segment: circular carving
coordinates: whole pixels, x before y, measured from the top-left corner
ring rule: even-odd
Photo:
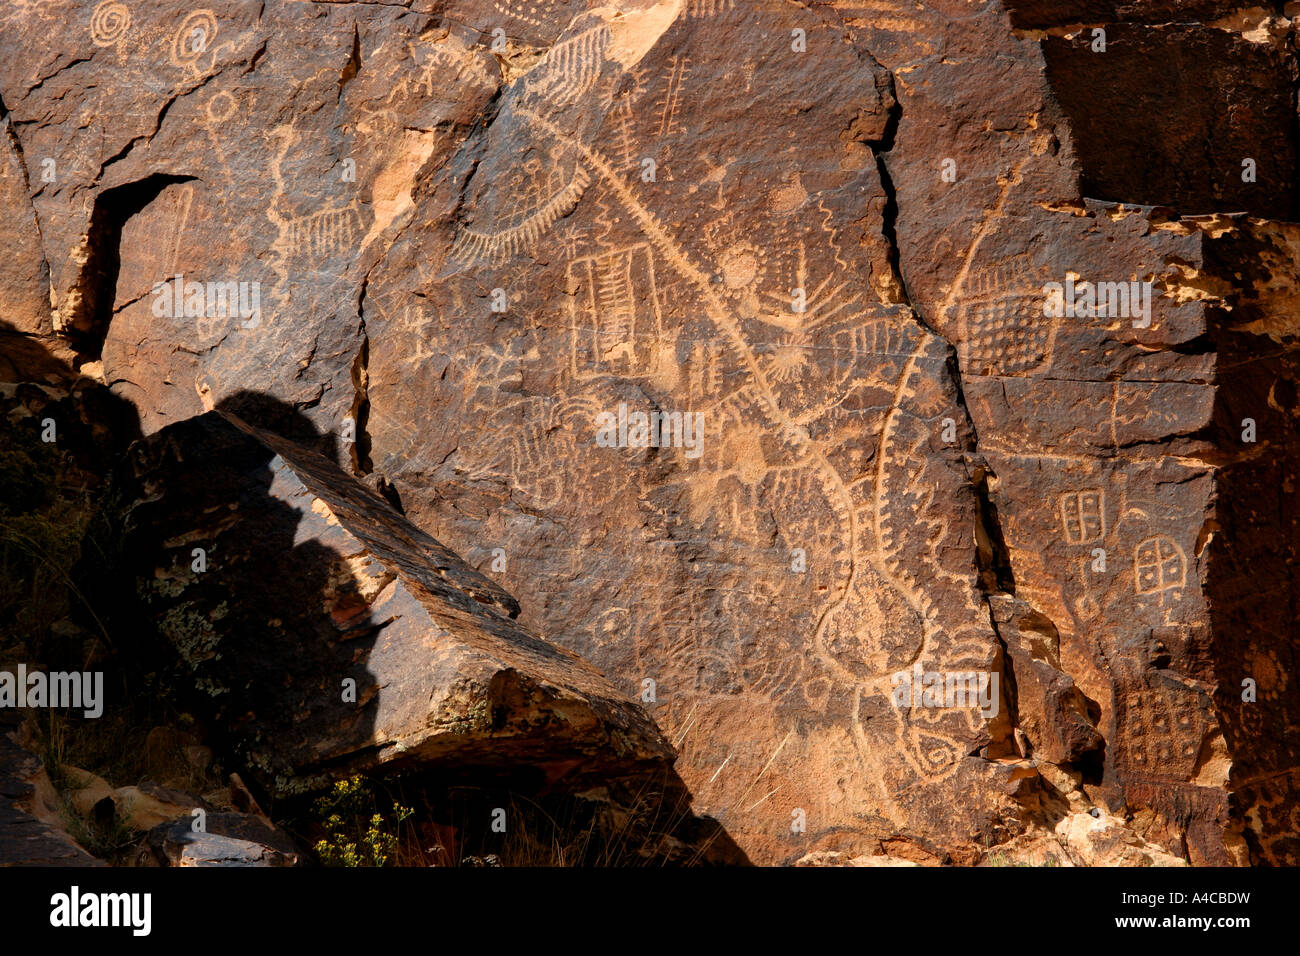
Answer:
[[[218,23],[211,10],[204,9],[191,12],[185,17],[173,38],[171,54],[172,62],[177,65],[182,66],[194,63],[211,48],[218,31]]]
[[[126,5],[116,0],[104,0],[93,10],[90,26],[91,38],[95,45],[105,47],[116,45],[124,38],[131,25],[131,14]]]
[[[232,94],[226,91],[217,92],[208,102],[206,108],[209,120],[215,123],[222,123],[232,118],[236,113],[238,106],[236,99]]]

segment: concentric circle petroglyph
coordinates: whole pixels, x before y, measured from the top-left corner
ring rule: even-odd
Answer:
[[[109,47],[118,44],[126,35],[130,29],[132,20],[129,8],[118,0],[104,0],[93,10],[90,26],[91,39],[96,46]]]
[[[185,66],[193,64],[211,48],[218,32],[218,21],[211,10],[201,9],[189,13],[182,21],[173,37],[171,48],[171,60],[174,65]]]

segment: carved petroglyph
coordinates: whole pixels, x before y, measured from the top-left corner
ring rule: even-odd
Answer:
[[[285,263],[305,257],[315,259],[352,252],[364,230],[364,222],[360,200],[355,198],[345,204],[338,204],[301,215],[285,215],[280,209],[287,193],[283,172],[284,160],[299,134],[291,127],[284,127],[271,134],[282,142],[272,161],[272,177],[275,189],[267,214],[280,232],[273,247]]]
[[[407,51],[418,63],[415,75],[403,74],[386,100],[390,106],[410,96],[413,88],[429,98],[450,90],[458,94],[467,89],[482,89],[495,90],[499,84],[499,73],[490,69],[490,61],[478,50],[473,49],[461,38],[453,33],[435,44],[407,42]]]
[[[534,157],[520,166],[512,183],[503,187],[508,194],[513,189],[519,204],[508,210],[501,221],[488,230],[466,226],[457,236],[451,252],[452,260],[465,264],[485,261],[495,266],[531,248],[557,221],[571,212],[591,182],[585,170],[576,166],[568,177],[561,167]]]
[[[656,136],[663,138],[680,133],[682,130],[677,118],[681,106],[682,88],[689,74],[690,62],[683,54],[671,58],[666,71],[666,80],[663,93],[656,103],[659,120]]]
[[[517,2],[506,2],[506,0],[492,0],[492,5],[498,13],[506,17],[522,21],[532,26],[541,28],[550,26],[554,23],[558,13],[565,5],[565,0],[517,0]]]
[[[624,96],[611,109],[610,122],[617,131],[612,150],[619,166],[625,169],[642,168],[641,160],[648,157],[640,157],[634,133],[634,116],[631,97]]]
[[[457,234],[451,252],[452,261],[466,266],[483,261],[495,266],[534,247],[558,220],[571,213],[591,182],[589,174],[565,149],[538,145],[529,155],[490,183],[484,201]],[[556,115],[588,95],[601,76],[614,40],[611,28],[604,23],[554,45],[538,65],[520,79],[516,114],[526,121],[533,107]]]
[[[1024,254],[999,262],[980,262],[979,252],[983,244],[1005,222],[1007,201],[1020,182],[1030,158],[1022,159],[1002,181],[996,202],[986,210],[941,308],[941,315],[955,317],[961,367],[976,374],[1024,374],[1050,366],[1057,329],[1056,321],[1045,317],[1042,305],[1042,282]]]
[[[1181,589],[1186,586],[1187,562],[1185,551],[1174,541],[1165,535],[1153,535],[1140,542],[1134,549],[1134,574],[1135,592],[1139,595],[1161,595],[1165,592]]]
[[[1100,488],[1082,491],[1066,493],[1059,498],[1059,506],[1064,538],[1068,544],[1085,544],[1102,540],[1106,534],[1105,507],[1105,493]]]
[[[1021,256],[1007,262],[990,264],[975,271],[967,277],[959,312],[959,328],[967,359],[980,369],[991,368],[1002,374],[1017,374],[1035,370],[1050,358],[1057,322],[1044,316],[1041,288],[1032,286],[1026,258]]]
[[[575,456],[578,437],[601,410],[599,402],[578,396],[561,399],[531,397],[496,408],[486,417],[486,439],[481,448],[487,451],[478,458],[484,466],[466,472],[466,478],[472,481],[505,479],[509,486],[524,498],[523,503],[530,509],[544,510],[558,506],[567,497],[572,498],[575,494],[561,465]]]
[[[286,222],[285,243],[293,256],[325,257],[349,251],[353,248],[362,231],[363,223],[359,200],[354,199],[348,204],[293,218]]]
[[[979,642],[963,645],[947,635],[921,582],[903,566],[902,557],[917,523],[913,502],[925,508],[926,494],[917,488],[914,463],[925,459],[919,451],[930,439],[932,429],[911,410],[930,373],[929,364],[942,362],[943,349],[934,338],[914,330],[895,338],[897,346],[909,346],[892,386],[894,398],[882,432],[874,482],[865,501],[850,489],[819,443],[813,440],[780,398],[780,385],[749,341],[740,319],[712,279],[719,270],[700,265],[631,191],[609,159],[585,143],[575,140],[544,116],[521,107],[524,117],[554,143],[562,144],[637,224],[653,254],[693,289],[718,344],[721,364],[736,369],[723,397],[704,414],[730,434],[729,447],[746,453],[719,456],[747,461],[737,486],[757,489],[777,475],[795,468],[812,478],[812,492],[840,529],[835,551],[846,556],[807,642],[831,678],[871,696],[888,697],[888,673],[901,661],[926,659],[942,670],[952,655],[975,654]],[[947,731],[949,715],[900,715],[894,729],[907,762],[917,775],[932,781],[953,772],[961,755],[960,742]],[[773,307],[765,320],[790,329],[820,328],[844,321],[846,335],[862,319],[853,296],[830,276],[812,282],[805,312],[791,314],[788,295],[765,289]],[[753,531],[740,516],[757,513],[757,499],[746,493],[733,508],[720,504],[720,480],[699,496],[712,502],[705,510],[716,527],[728,527],[742,539]],[[605,351],[592,347],[579,352],[587,362],[616,360],[624,368],[633,355],[611,338]],[[874,764],[876,747],[859,726],[854,732],[861,758]],[[590,290],[600,288],[592,270],[598,259],[590,257],[582,263]],[[622,315],[620,331],[625,333],[631,318],[615,306],[610,316]],[[968,728],[978,722],[977,714],[957,716]],[[702,373],[687,373],[701,389]],[[601,328],[591,319],[574,324]]]
[[[599,77],[611,39],[609,27],[602,24],[575,37],[558,43],[549,50],[540,64],[526,75],[523,81],[526,94],[542,98],[551,109],[563,109],[575,103],[587,94]]]
[[[178,263],[182,241],[194,203],[194,186],[185,182],[168,191],[173,198],[175,217],[175,225],[166,256],[166,270],[163,276],[171,276],[178,272]]]
[[[657,342],[663,332],[652,251],[646,243],[629,248],[573,260],[568,267],[569,286],[572,291],[571,363],[575,374],[630,373],[638,367],[637,357],[638,335]]]
[[[189,182],[168,187],[156,201],[162,221],[171,224],[159,255],[160,272],[156,277],[158,281],[168,281],[177,274],[183,272],[180,261],[186,238],[186,231],[193,217],[196,198],[196,188]],[[231,318],[217,310],[204,309],[198,316],[188,316],[183,319],[192,328],[196,343],[201,347],[210,347],[230,331]]]
[[[234,177],[227,158],[229,144],[226,124],[238,113],[238,102],[229,91],[218,91],[212,95],[205,106],[203,124],[212,143],[213,154],[217,157],[227,182],[233,182]]]
[[[577,33],[568,48],[527,72],[506,92],[483,149],[456,157],[460,194],[449,262],[434,263],[436,295],[478,299],[499,285],[511,289],[511,308],[468,342],[444,329],[447,353],[426,374],[446,376],[481,429],[429,450],[441,472],[475,484],[487,500],[506,495],[533,520],[567,528],[571,514],[609,515],[588,550],[579,545],[543,567],[560,578],[613,588],[597,555],[626,552],[637,570],[664,574],[665,584],[616,605],[576,609],[578,649],[625,675],[630,658],[657,682],[666,708],[685,735],[704,712],[715,725],[752,701],[780,734],[832,739],[849,775],[881,793],[851,798],[896,821],[907,820],[916,790],[954,778],[986,729],[978,709],[893,705],[891,675],[914,664],[943,673],[987,669],[993,640],[975,597],[970,573],[952,566],[967,528],[945,518],[965,478],[938,446],[939,422],[955,409],[944,378],[949,350],[904,308],[881,304],[872,282],[853,275],[861,229],[858,180],[852,170],[785,167],[766,176],[726,142],[709,139],[666,160],[684,126],[695,127],[693,104],[705,89],[683,43],[638,70],[635,56],[614,56],[621,28],[611,22],[608,46],[603,32]],[[705,453],[695,461],[669,449],[596,449],[593,421],[621,404],[702,414]],[[737,797],[733,775],[760,770],[737,759],[710,782],[711,791]],[[948,593],[970,590],[965,614],[935,600],[936,581]],[[722,3],[679,6],[677,12],[706,18],[736,8]],[[745,190],[759,210],[757,225],[736,212]],[[634,174],[644,154],[658,162],[658,180]],[[743,802],[750,809],[775,792],[775,782]],[[579,89],[583,109],[562,108]]]
[[[130,30],[132,20],[130,10],[126,5],[118,0],[104,0],[95,7],[91,17],[90,32],[92,42],[98,47],[113,47],[123,42]]]
[[[1180,767],[1185,771],[1193,767],[1210,726],[1202,709],[1197,706],[1198,696],[1188,687],[1151,685],[1141,693],[1126,694],[1123,716],[1125,732],[1121,737],[1125,757],[1123,771],[1161,778],[1178,779]]]
[[[858,293],[845,293],[849,282],[841,281],[832,286],[837,277],[829,273],[814,285],[809,274],[805,242],[799,242],[797,266],[790,278],[789,289],[801,291],[798,297],[800,308],[794,308],[795,297],[788,291],[766,291],[764,295],[766,311],[756,316],[762,322],[788,330],[811,329],[825,324],[845,311],[859,304]],[[735,249],[729,251],[733,258],[731,263],[724,263],[724,269],[730,264],[735,268]],[[724,285],[730,286],[727,273],[723,271]],[[743,264],[745,260],[742,254],[739,261]]]
[[[1043,279],[1161,274],[1201,253],[1183,220],[1078,197],[1077,137],[1052,95],[1081,80],[996,17],[945,4],[696,0],[243,3],[7,0],[6,26],[27,17],[54,35],[67,7],[74,50],[52,56],[30,25],[14,32],[13,133],[32,165],[58,161],[31,201],[31,255],[8,273],[44,323],[45,272],[63,304],[77,290],[86,202],[124,200],[176,178],[124,232],[119,316],[105,351],[103,376],[155,418],[193,412],[190,369],[216,368],[228,388],[264,386],[330,433],[352,414],[362,445],[337,451],[431,532],[484,569],[494,548],[510,552],[492,567],[538,633],[580,652],[632,694],[646,677],[659,684],[654,718],[683,736],[682,774],[701,812],[727,811],[753,860],[797,859],[802,851],[900,837],[961,862],[1018,831],[1036,762],[1112,771],[1122,754],[1123,668],[1214,676],[1229,703],[1251,660],[1223,673],[1205,649],[1237,615],[1235,583],[1213,594],[1214,570],[1244,579],[1228,521],[1234,496],[1214,499],[1220,469],[1271,457],[1217,454],[1221,356],[1203,347],[1206,303],[1167,299],[1167,321],[1140,337],[1120,323],[1055,320],[1043,313]],[[138,304],[152,272],[261,281],[280,321],[204,349],[210,322],[151,322]],[[895,673],[993,671],[1025,651],[1013,719],[994,724],[974,709],[893,700]],[[637,413],[699,415],[703,453],[600,440],[599,418],[625,406]],[[962,78],[1004,76],[1007,96],[983,103]],[[1285,414],[1294,403],[1284,380],[1250,415]],[[789,837],[789,807],[808,809],[808,833]],[[1276,451],[1277,427],[1260,417],[1260,440]],[[1285,237],[1269,231],[1260,248],[1285,251]]]
[[[199,9],[186,15],[174,32],[170,46],[170,61],[173,66],[186,69],[197,70],[202,59],[214,52],[219,28],[218,22],[212,10],[208,9]]]
[[[736,5],[735,0],[688,0],[687,11],[687,17],[694,19],[702,19],[715,17],[725,12],[734,10]]]
[[[694,342],[691,347],[688,360],[689,395],[693,401],[703,402],[718,398],[723,388],[723,378],[719,351],[701,342]]]

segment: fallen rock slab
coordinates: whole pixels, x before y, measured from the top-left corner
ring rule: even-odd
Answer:
[[[639,766],[667,766],[674,752],[646,715],[578,656],[539,638],[512,620],[513,600],[324,457],[230,415],[214,412],[172,426],[137,444],[109,494],[100,533],[110,546],[85,572],[129,591],[118,621],[135,612],[155,625],[192,680],[191,693],[266,791],[291,794],[341,774],[463,765],[535,768],[545,778],[609,777]]]

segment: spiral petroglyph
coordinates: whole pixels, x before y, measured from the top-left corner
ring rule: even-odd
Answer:
[[[125,38],[131,27],[131,13],[129,8],[119,0],[105,0],[97,5],[92,14],[90,29],[92,41],[98,46],[105,47],[115,46]]]
[[[173,35],[170,50],[170,58],[173,65],[180,66],[189,66],[194,64],[202,57],[211,50],[218,33],[218,22],[213,12],[207,8],[189,12],[183,19]]]

